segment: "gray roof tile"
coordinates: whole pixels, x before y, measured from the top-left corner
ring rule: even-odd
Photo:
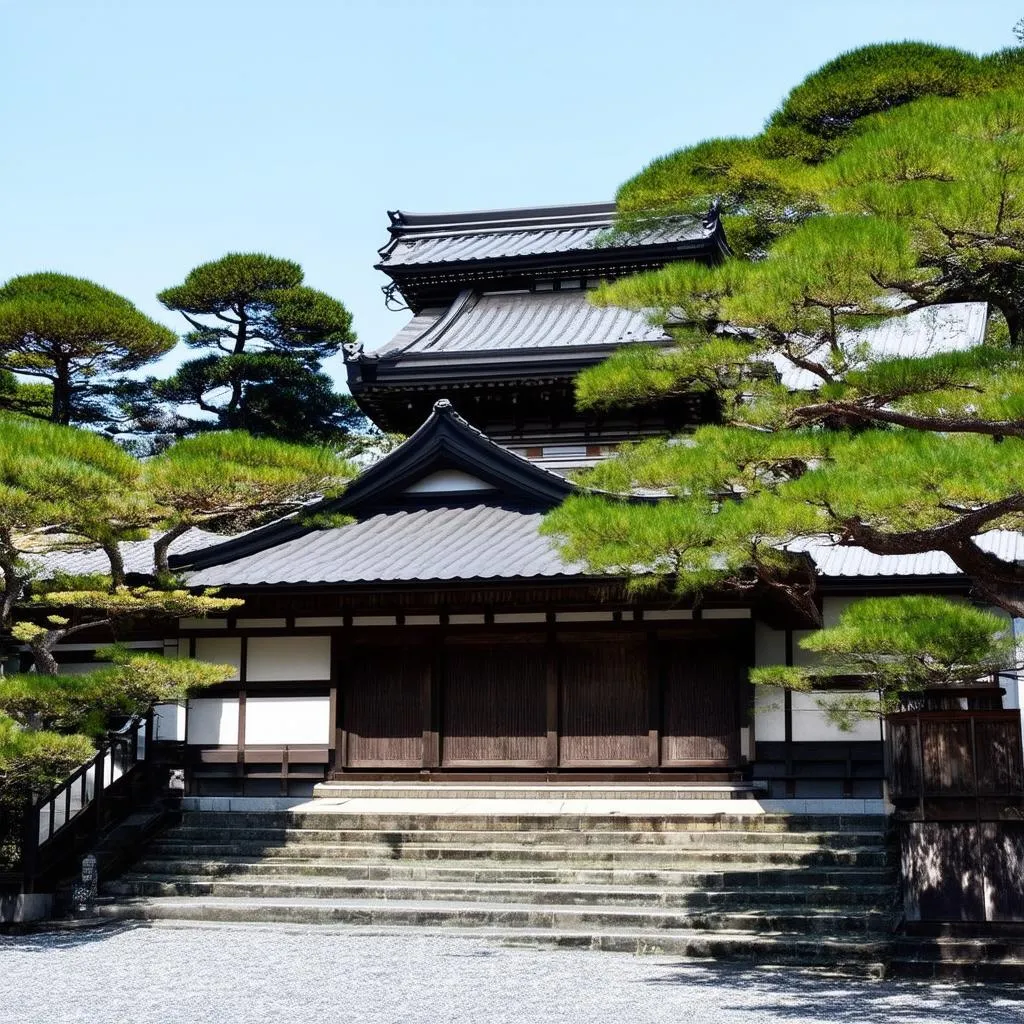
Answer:
[[[379,251],[385,268],[557,254],[594,249],[616,218],[614,202],[579,206],[439,215],[396,212],[392,215],[392,240]],[[707,226],[698,218],[670,221],[644,232],[616,239],[614,248],[626,248],[702,240],[714,235],[715,225]]]
[[[616,346],[637,341],[667,341],[668,337],[662,328],[651,325],[644,314],[614,307],[599,308],[591,304],[585,291],[574,291],[462,295],[449,313],[425,312],[413,318],[377,355],[473,352],[571,347]]]
[[[846,340],[865,343],[870,358],[923,357],[939,353],[965,350],[983,343],[987,318],[987,302],[969,302],[937,305],[914,311],[903,316],[895,316],[874,327],[851,333]],[[784,385],[793,390],[810,390],[821,386],[821,379],[814,374],[795,366],[779,353],[771,357]],[[828,355],[823,347],[819,357],[824,358]]]
[[[912,555],[877,555],[858,547],[837,545],[828,538],[809,538],[787,545],[791,551],[803,551],[810,555],[822,577],[837,578],[870,577],[903,577],[937,575],[959,575],[960,571],[948,556],[941,552],[929,552]],[[977,537],[978,547],[1009,563],[1024,561],[1024,533],[1005,530],[994,530]]]
[[[36,570],[51,573],[66,573],[71,575],[110,574],[109,560],[102,550],[95,548],[84,549],[56,547],[44,553],[28,555],[27,560]],[[126,573],[130,575],[150,575],[153,571],[153,540],[122,542],[120,548],[124,561]],[[193,527],[170,544],[170,554],[182,554],[198,550],[222,542],[226,537]]]
[[[190,584],[198,586],[245,586],[265,584],[344,583],[541,577],[582,574],[582,566],[563,563],[550,540],[538,532],[543,516],[499,507],[480,505],[467,508],[439,508],[383,513],[341,528],[319,530],[287,541],[273,548],[188,574]]]

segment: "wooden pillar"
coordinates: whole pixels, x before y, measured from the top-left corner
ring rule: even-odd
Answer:
[[[792,776],[794,768],[793,747],[793,725],[792,692],[788,687],[784,692],[784,737],[785,771],[786,776],[785,789],[787,797],[793,797],[795,793],[795,781]],[[785,632],[785,664],[790,667],[793,665],[793,639],[792,630],[787,628]]]
[[[422,766],[425,771],[440,766],[440,732],[442,685],[444,666],[444,648],[439,644],[433,652],[432,656],[424,667],[422,689],[423,733],[423,744]]]
[[[333,633],[331,644],[331,683],[330,692],[329,773],[343,772],[347,761],[348,749],[348,738],[345,726],[345,687],[349,678],[348,668],[349,648],[347,631]]]
[[[657,768],[660,764],[660,736],[662,717],[662,662],[661,653],[655,633],[647,633],[646,656],[648,696],[648,740],[647,761],[650,768]]]
[[[559,658],[558,646],[553,635],[549,635],[546,647],[547,661],[546,700],[546,762],[548,767],[557,768],[559,761]]]

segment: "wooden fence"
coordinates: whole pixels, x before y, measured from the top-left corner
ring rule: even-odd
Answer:
[[[981,707],[946,707],[904,711],[889,716],[886,725],[886,752],[890,799],[895,807],[894,824],[899,837],[905,920],[909,922],[968,922],[994,925],[1024,922],[1024,759],[1020,711]]]

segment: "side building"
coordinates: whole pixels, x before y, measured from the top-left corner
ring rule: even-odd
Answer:
[[[799,638],[812,624],[764,595],[744,603],[710,596],[698,609],[667,594],[635,596],[622,578],[593,576],[562,558],[539,528],[544,515],[578,488],[569,473],[608,457],[625,441],[686,430],[719,416],[714,396],[694,393],[648,407],[598,415],[576,410],[573,377],[626,344],[670,340],[641,314],[591,306],[586,292],[600,282],[683,259],[717,262],[729,252],[716,216],[671,225],[645,236],[616,236],[611,204],[447,215],[390,214],[390,240],[379,252],[388,304],[406,306],[412,317],[392,341],[372,353],[353,346],[346,354],[349,384],[360,406],[381,428],[410,436],[323,509],[351,517],[350,525],[318,529],[287,519],[230,540],[193,539],[171,561],[193,586],[215,586],[246,601],[234,617],[182,621],[159,641],[166,651],[234,665],[234,677],[181,710],[161,709],[162,735],[184,739],[191,793],[302,794],[323,779],[658,780],[761,789],[773,796],[878,798],[883,773],[880,723],[864,723],[844,733],[829,722],[810,695],[755,692],[747,680],[750,665],[799,662]],[[917,592],[969,595],[969,584],[941,554],[892,559],[810,541],[826,624],[858,595]],[[925,345],[977,344],[984,330],[984,306],[944,306],[942,327],[909,316],[876,334],[875,343],[908,352]],[[989,535],[1004,559],[1024,558],[1019,534]],[[1015,680],[1006,681],[1007,705],[1019,706]]]

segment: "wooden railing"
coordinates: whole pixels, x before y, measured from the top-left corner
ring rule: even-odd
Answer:
[[[105,821],[104,805],[127,789],[146,761],[152,744],[152,714],[145,717],[133,717],[122,729],[110,734],[94,756],[44,796],[32,802],[26,810],[22,854],[22,867],[25,891],[31,891],[42,877],[58,863],[74,853],[76,847],[94,837]]]
[[[891,799],[896,806],[909,809],[915,802],[922,816],[931,817],[930,808],[959,806],[965,809],[971,802],[1007,797],[1024,792],[1024,757],[1022,753],[1021,719],[1019,710],[905,710],[887,717],[886,756]]]

